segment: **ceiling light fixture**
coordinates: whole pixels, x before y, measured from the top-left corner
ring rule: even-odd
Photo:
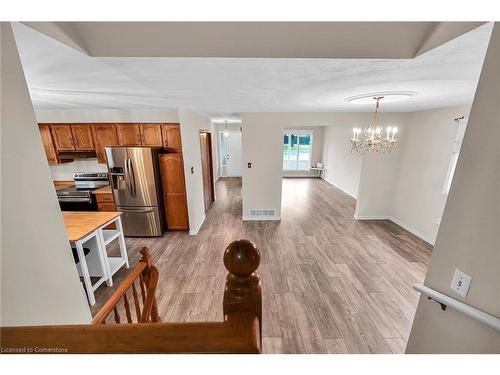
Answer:
[[[385,153],[389,153],[393,150],[397,143],[396,133],[398,132],[398,128],[389,126],[386,128],[386,132],[384,137],[384,129],[377,124],[380,101],[385,98],[382,96],[376,96],[371,99],[376,100],[376,105],[373,122],[371,125],[364,127],[364,129],[358,128],[353,128],[353,136],[351,139],[351,152],[356,151],[364,154],[368,151],[372,151]]]

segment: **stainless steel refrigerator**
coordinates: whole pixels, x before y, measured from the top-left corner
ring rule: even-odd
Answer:
[[[122,212],[122,223],[125,236],[161,236],[165,230],[165,223],[158,156],[162,152],[162,148],[156,147],[106,147],[105,149],[114,199],[117,210]]]

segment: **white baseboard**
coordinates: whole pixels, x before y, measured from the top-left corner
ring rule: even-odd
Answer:
[[[279,221],[281,220],[281,216],[280,215],[270,216],[248,216],[246,215],[242,217],[243,222],[244,221]]]
[[[386,215],[357,215],[355,212],[354,217],[357,220],[391,220],[392,222],[392,216]]]
[[[433,246],[434,246],[435,240],[430,237],[425,235],[419,231],[412,227],[402,222],[398,219],[390,215],[359,215],[355,214],[354,217],[357,220],[389,220],[411,233],[416,236]]]
[[[326,178],[322,177],[322,179],[331,185],[340,190],[346,194],[357,200],[357,197],[349,192],[345,190],[341,187],[337,185],[331,181]]]
[[[189,235],[193,235],[191,236],[197,235],[206,218],[205,214],[202,221],[199,223],[197,227],[191,228],[190,227],[189,234]]]
[[[390,220],[394,222],[396,224],[400,226],[411,233],[420,238],[426,242],[434,246],[435,242],[435,240],[430,237],[425,235],[419,231],[408,225],[402,222],[398,219],[394,217],[393,216]]]

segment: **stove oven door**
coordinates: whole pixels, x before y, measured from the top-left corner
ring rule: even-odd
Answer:
[[[97,203],[93,194],[91,198],[70,198],[60,197],[58,198],[60,207],[62,211],[98,211]]]

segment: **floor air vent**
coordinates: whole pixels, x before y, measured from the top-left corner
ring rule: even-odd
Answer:
[[[276,215],[276,211],[273,209],[249,209],[249,216],[253,217],[258,216],[274,216]]]

